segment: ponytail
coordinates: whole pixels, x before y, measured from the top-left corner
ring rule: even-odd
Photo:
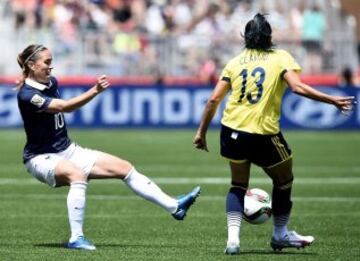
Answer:
[[[35,61],[38,57],[38,53],[47,49],[47,48],[42,45],[30,45],[24,49],[17,57],[17,61],[19,65],[22,70],[22,78],[16,82],[16,88],[17,90],[21,88],[24,84],[25,80],[28,76],[30,72],[30,67],[28,66],[28,62],[31,61]]]

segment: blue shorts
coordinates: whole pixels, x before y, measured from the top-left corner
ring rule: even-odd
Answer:
[[[276,165],[291,158],[291,151],[281,132],[273,135],[265,135],[255,134],[234,130],[228,127],[222,125],[221,130],[220,139],[221,147],[220,145],[221,154],[223,157],[233,162],[243,162],[247,161],[255,164],[261,167],[271,167]]]

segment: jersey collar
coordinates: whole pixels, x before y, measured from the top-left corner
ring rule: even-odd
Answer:
[[[29,78],[26,78],[25,81],[26,84],[38,90],[42,91],[46,89],[49,89],[50,88],[52,84],[51,80],[49,81],[49,85],[42,84],[33,80]]]

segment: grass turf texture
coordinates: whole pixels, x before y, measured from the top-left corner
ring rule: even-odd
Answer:
[[[183,222],[176,221],[162,209],[137,197],[120,180],[92,181],[88,188],[85,227],[86,236],[95,243],[98,251],[92,252],[68,250],[63,247],[69,236],[66,207],[67,188],[52,189],[34,180],[25,170],[21,162],[21,156],[24,139],[23,130],[1,130],[0,135],[0,260],[227,260],[231,259],[260,260],[358,260],[360,253],[359,247],[360,223],[360,165],[359,154],[360,132],[302,132],[288,131],[284,133],[294,153],[295,186],[293,190],[294,204],[290,228],[301,233],[315,235],[315,243],[307,249],[286,249],[279,253],[274,253],[269,245],[272,227],[270,222],[257,226],[243,222],[241,241],[241,256],[227,257],[223,253],[226,242],[225,197],[228,190],[229,173],[227,164],[219,157],[218,131],[210,131],[208,137],[209,153],[197,151],[192,147],[193,130],[70,130],[71,137],[79,144],[118,155],[132,162],[138,170],[157,181],[164,190],[173,196],[189,191],[197,184],[202,185],[202,194]],[[259,187],[271,192],[271,183],[259,168],[253,167],[251,187]]]

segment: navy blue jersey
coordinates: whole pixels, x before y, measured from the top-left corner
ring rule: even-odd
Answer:
[[[47,85],[38,83],[30,79],[26,79],[24,84],[20,89],[17,96],[18,105],[23,121],[27,139],[23,155],[24,162],[39,154],[50,153],[56,153],[65,150],[71,143],[70,139],[68,138],[66,125],[63,113],[49,113],[45,111],[53,98],[60,98],[56,79],[52,76]]]

